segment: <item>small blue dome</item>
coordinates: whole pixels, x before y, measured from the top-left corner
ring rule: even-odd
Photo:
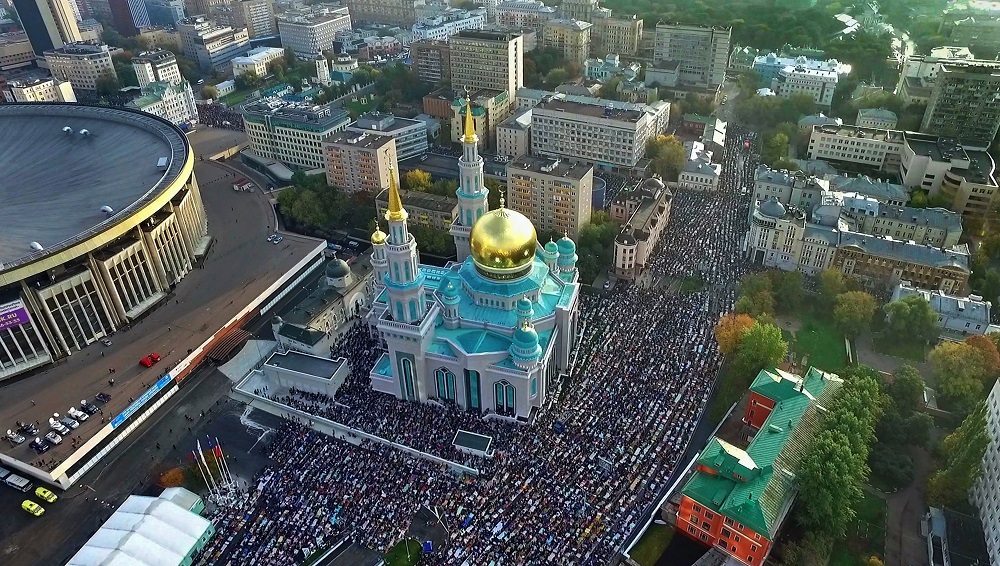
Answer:
[[[545,252],[550,254],[554,254],[558,253],[559,249],[557,245],[554,241],[551,240],[545,244],[544,247]]]
[[[565,255],[574,254],[576,251],[576,244],[568,236],[564,236],[558,240],[557,246],[559,253]]]
[[[452,278],[447,278],[445,283],[441,289],[441,292],[447,304],[458,302],[459,296],[459,287]]]
[[[522,296],[517,302],[516,307],[519,312],[527,312],[532,310],[532,304],[530,300],[526,296]]]
[[[526,350],[534,350],[538,345],[538,335],[534,328],[526,324],[514,330],[513,342],[519,349]]]

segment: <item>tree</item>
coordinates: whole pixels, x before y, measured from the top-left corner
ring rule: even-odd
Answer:
[[[833,313],[833,320],[838,329],[849,338],[853,339],[867,331],[877,307],[875,298],[868,293],[861,291],[853,291],[840,294],[836,297]]]
[[[291,48],[286,47],[284,51],[284,60],[286,64],[287,68],[292,68],[296,65],[297,58],[294,52]]]
[[[761,160],[766,164],[771,165],[779,161],[787,158],[789,146],[789,139],[786,134],[779,132],[767,138],[764,143],[761,152]]]
[[[117,77],[113,71],[108,70],[97,79],[95,84],[97,93],[100,95],[108,95],[116,92],[119,88]]]
[[[963,421],[957,429],[943,440],[942,449],[945,454],[945,466],[930,476],[927,487],[927,496],[929,504],[940,507],[960,508],[968,505],[968,494],[974,483],[981,473],[983,456],[990,441],[987,428],[985,403],[979,403]]]
[[[887,304],[883,308],[888,318],[888,331],[898,339],[914,342],[926,342],[938,336],[938,316],[930,306],[929,302],[921,296],[915,294]]]
[[[401,182],[402,188],[406,190],[426,192],[432,187],[432,178],[430,173],[419,169],[414,169],[403,174]]]
[[[981,358],[985,372],[983,378],[987,383],[1000,374],[1000,354],[995,343],[991,339],[981,335],[972,335],[965,338],[965,343],[977,350]]]
[[[562,84],[570,78],[569,72],[564,68],[561,67],[550,70],[545,76],[545,84],[553,88]]]
[[[986,361],[976,348],[964,342],[959,343],[943,341],[930,352],[928,358],[933,370],[938,393],[945,399],[955,403],[959,408],[967,408],[980,398],[983,390],[983,381],[987,373]]]
[[[910,365],[904,364],[897,369],[887,390],[888,395],[901,415],[905,416],[916,410],[923,402],[925,383],[923,378],[917,369]]]
[[[674,136],[661,135],[647,142],[646,151],[646,156],[652,160],[651,169],[665,181],[676,181],[687,160],[684,150],[682,141]]]
[[[832,307],[835,303],[836,297],[847,290],[847,284],[844,276],[840,271],[830,268],[820,272],[818,276],[818,289],[823,301]]]
[[[793,312],[799,308],[803,296],[802,275],[801,271],[787,271],[774,269],[765,272],[770,280],[771,284],[772,296],[776,298],[775,305],[777,309],[782,312]],[[780,301],[776,299],[780,297]]]
[[[600,86],[598,97],[608,100],[618,100],[618,87],[622,81],[621,76],[614,76]]]
[[[735,305],[735,312],[746,314],[754,318],[767,317],[772,319],[775,311],[775,301],[773,296],[770,292],[764,291],[761,291],[750,294],[745,294],[740,296]]]
[[[234,78],[235,85],[238,89],[257,88],[262,82],[261,78],[255,71],[250,70]]]
[[[743,335],[743,339],[736,353],[735,361],[737,370],[743,375],[755,375],[762,369],[776,366],[784,360],[787,354],[788,344],[784,340],[780,329],[774,325],[756,321]]]
[[[878,478],[885,484],[894,489],[898,489],[904,487],[913,481],[914,473],[914,465],[911,457],[897,449],[880,443],[874,447],[869,458],[869,464],[872,476]]]
[[[714,333],[719,346],[719,350],[725,357],[737,351],[742,341],[744,336],[754,324],[753,318],[745,314],[740,314],[732,313],[722,317],[716,325]]]
[[[867,475],[866,462],[853,452],[847,439],[833,431],[824,429],[817,433],[799,465],[797,476],[799,491],[797,516],[800,524],[808,530],[824,530],[835,537],[842,537],[855,517],[854,504],[863,497],[861,482]]]
[[[214,85],[204,85],[201,90],[202,97],[205,99],[217,99],[219,95],[218,90]]]

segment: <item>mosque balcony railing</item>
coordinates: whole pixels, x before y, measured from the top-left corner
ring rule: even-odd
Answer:
[[[387,308],[378,321],[378,325],[383,328],[392,329],[408,332],[413,332],[415,329],[422,334],[431,327],[439,314],[440,308],[435,302],[428,309],[424,316],[418,324],[412,324],[394,321],[389,319],[390,314]]]

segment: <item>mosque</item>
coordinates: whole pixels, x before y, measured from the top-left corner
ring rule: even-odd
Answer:
[[[407,228],[407,216],[394,177],[391,183],[387,213],[388,234],[377,227],[371,238],[376,284],[367,320],[373,331],[378,333],[387,349],[370,372],[372,388],[410,401],[448,400],[467,410],[494,413],[523,421],[531,418],[532,410],[543,405],[558,375],[567,369],[578,331],[579,292],[576,245],[568,236],[539,246],[535,228],[523,214],[505,207],[502,197],[499,210],[489,210],[481,158],[471,112],[467,105],[457,197],[460,211],[450,231],[455,240],[458,260],[441,267],[420,264],[416,241]]]

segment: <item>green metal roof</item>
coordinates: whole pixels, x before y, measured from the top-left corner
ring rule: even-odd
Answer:
[[[823,419],[817,406],[827,406],[842,383],[839,377],[810,368],[804,378],[774,369],[762,370],[749,389],[776,401],[774,409],[745,450],[717,438],[712,439],[699,457],[698,464],[716,473],[696,472],[683,488],[682,493],[717,513],[727,516],[769,539],[773,539],[792,503],[795,491],[795,474],[800,459]]]

